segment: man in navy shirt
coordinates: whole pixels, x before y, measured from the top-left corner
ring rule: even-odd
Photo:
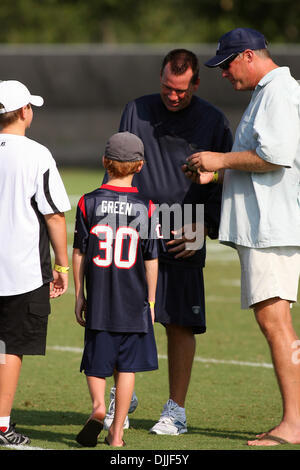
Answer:
[[[150,199],[156,204],[180,205],[184,216],[184,209],[188,206],[204,205],[204,215],[205,235],[217,239],[220,213],[221,186],[213,183],[205,186],[197,186],[187,179],[181,169],[187,157],[197,149],[202,149],[223,152],[231,150],[232,137],[226,118],[218,109],[194,94],[199,87],[199,66],[197,58],[192,52],[180,49],[169,52],[163,60],[160,77],[160,93],[143,96],[127,104],[121,117],[120,131],[128,131],[140,137],[144,144],[146,164],[142,172],[134,176],[134,182],[143,196]],[[184,405],[189,383],[195,351],[195,335],[206,331],[203,277],[202,270],[205,264],[205,242],[200,250],[187,249],[187,237],[183,230],[183,238],[167,236],[168,251],[159,257],[159,274],[156,297],[156,321],[165,324],[168,342],[169,376],[170,394],[159,421],[150,431],[154,433],[176,435],[187,431]]]

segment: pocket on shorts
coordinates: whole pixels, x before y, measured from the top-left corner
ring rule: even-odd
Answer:
[[[11,313],[8,308],[2,308],[0,314],[0,341],[8,331],[10,331],[11,325],[10,327]]]
[[[50,313],[50,304],[41,303],[35,302],[30,302],[28,305],[26,321],[24,325],[24,333],[29,335],[34,334],[44,334],[46,328],[48,323],[48,317]]]

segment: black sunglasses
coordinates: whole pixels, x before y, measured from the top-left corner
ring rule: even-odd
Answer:
[[[222,70],[226,70],[228,69],[231,62],[236,59],[236,57],[240,54],[236,54],[234,55],[219,65],[219,66]]]

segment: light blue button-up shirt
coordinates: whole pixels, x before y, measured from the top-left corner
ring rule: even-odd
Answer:
[[[251,100],[236,131],[236,135],[232,151],[254,150],[261,158],[278,166],[278,170],[261,173],[232,170],[225,170],[219,240],[223,243],[231,245],[239,244],[243,246],[261,248],[275,246],[300,246],[300,87],[297,81],[291,77],[289,67],[279,67],[266,74],[260,81],[253,92]]]

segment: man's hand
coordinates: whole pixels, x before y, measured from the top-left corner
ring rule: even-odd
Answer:
[[[224,154],[215,152],[204,151],[200,152],[194,154],[187,158],[187,165],[193,168],[199,172],[213,172],[219,170],[223,167],[223,158]]]
[[[200,184],[207,184],[213,181],[214,172],[201,172],[199,169],[191,170],[192,167],[187,165],[182,165],[182,170],[185,174],[193,183]]]
[[[171,248],[167,250],[171,253],[175,254],[174,258],[178,259],[181,258],[187,258],[192,256],[195,254],[195,250],[187,250],[186,247],[186,241],[187,241],[184,237],[181,239],[174,239],[166,243],[167,247],[171,247]]]
[[[176,259],[192,257],[195,254],[197,250],[201,249],[203,245],[205,237],[205,229],[202,223],[193,223],[191,224],[186,224],[182,228],[172,232],[175,236],[175,238],[166,243],[169,248],[168,251],[174,254]]]

